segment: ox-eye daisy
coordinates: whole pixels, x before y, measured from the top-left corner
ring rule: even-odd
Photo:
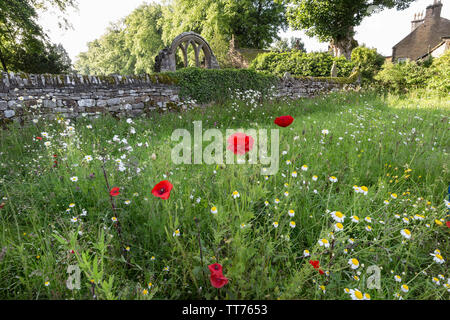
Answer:
[[[218,211],[216,207],[215,206],[211,208],[211,213],[213,214],[217,214]]]
[[[324,238],[319,240],[318,241],[318,242],[320,246],[324,246],[325,248],[329,248],[330,244],[328,240]]]
[[[366,195],[368,194],[368,188],[365,186],[361,186],[360,189],[363,194]]]
[[[316,175],[315,174],[312,178],[313,181],[317,181],[318,180],[318,176]]]
[[[296,223],[293,221],[290,222],[290,227],[293,228],[297,227],[296,226]]]
[[[410,239],[411,238],[411,234],[410,230],[406,229],[404,229],[400,231],[401,235],[407,239]]]
[[[356,289],[351,289],[350,291],[350,295],[353,301],[354,300],[364,300],[364,296],[362,292],[360,290]]]
[[[394,278],[395,281],[397,282],[401,282],[402,280],[402,279],[399,275],[395,275]]]
[[[359,261],[357,259],[353,258],[348,260],[348,264],[350,265],[352,269],[357,269],[360,265]]]
[[[436,253],[436,251],[439,251],[437,250],[436,249],[435,253],[429,255],[435,256],[434,257],[433,259],[436,263],[443,264],[445,261],[441,254],[440,253]]]
[[[409,291],[409,287],[405,284],[404,283],[401,287],[401,290],[406,293]]]
[[[308,170],[308,166],[307,165],[303,165],[301,168],[302,171],[307,171]]]
[[[344,227],[341,223],[336,223],[334,226],[334,228],[336,232],[341,231],[345,228]]]
[[[335,176],[331,176],[329,179],[330,181],[334,183],[338,181],[338,180]]]
[[[233,198],[235,199],[240,197],[240,195],[238,191],[234,191],[232,194]]]
[[[358,223],[360,219],[359,218],[358,216],[353,216],[351,217],[352,221],[352,222],[357,223]]]
[[[273,222],[273,224],[274,228],[278,228],[279,224],[278,222]]]
[[[73,182],[77,182],[78,181],[78,177],[74,176],[69,179]]]
[[[337,222],[341,223],[344,222],[345,216],[342,212],[338,211],[335,211],[331,212],[331,215],[333,219]]]
[[[309,250],[306,250],[306,248],[303,252],[303,256],[306,257],[310,256],[310,254]]]
[[[295,211],[294,210],[290,210],[289,209],[288,214],[290,217],[294,217],[295,215]]]

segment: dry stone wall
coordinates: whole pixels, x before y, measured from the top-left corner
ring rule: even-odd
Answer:
[[[23,119],[34,118],[37,114],[52,118],[60,115],[70,119],[82,116],[93,116],[108,113],[118,117],[133,117],[154,111],[170,109],[183,106],[179,96],[179,88],[173,85],[155,83],[148,75],[140,76],[107,76],[103,77],[72,75],[43,75],[0,73],[0,119]]]
[[[48,118],[53,118],[60,116],[67,118],[75,118],[83,116],[97,116],[103,114],[110,114],[116,117],[133,117],[157,111],[180,110],[188,108],[193,103],[183,101],[180,97],[180,88],[175,85],[158,83],[160,78],[148,75],[136,76],[121,76],[117,75],[105,76],[59,75],[44,75],[0,73],[0,122],[19,121],[24,121],[36,118],[38,115]],[[275,97],[294,99],[309,97],[324,93],[348,89],[356,85],[350,84],[344,84],[334,80],[311,78],[304,78],[300,79],[284,76],[279,82],[275,90]]]

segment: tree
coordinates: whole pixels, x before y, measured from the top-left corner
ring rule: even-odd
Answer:
[[[37,9],[47,9],[50,7],[56,7],[63,12],[68,8],[75,5],[74,0],[9,0],[0,2],[0,63],[4,71],[19,71],[32,72],[34,71],[60,73],[69,69],[66,58],[68,53],[62,51],[61,48],[50,43],[46,35],[37,22]]]
[[[371,49],[361,46],[354,49],[351,54],[351,59],[361,74],[362,79],[366,81],[372,81],[377,72],[380,70],[385,61],[384,57],[378,53],[376,49]]]
[[[75,69],[82,74],[111,74],[113,73],[127,75],[136,74],[151,73],[153,69],[155,57],[163,47],[163,43],[161,39],[162,30],[158,23],[162,16],[162,10],[160,5],[154,4],[144,4],[136,9],[128,16],[116,23],[111,25],[103,36],[89,43],[88,44],[88,52],[80,53],[75,64]]]
[[[286,38],[283,38],[275,41],[272,47],[273,50],[283,52],[294,50],[298,50],[302,52],[306,52],[306,50],[304,44],[301,40],[300,38],[291,37],[290,39]]]
[[[320,41],[329,41],[335,57],[343,55],[350,60],[352,49],[357,45],[353,39],[354,33],[354,27],[358,26],[364,18],[369,16],[386,8],[395,8],[398,10],[402,10],[408,7],[415,0],[319,0],[275,0],[279,3],[284,3],[287,7],[287,18],[290,26],[295,29],[306,29],[307,36],[314,36],[318,37]]]
[[[283,4],[276,3],[272,0],[174,0],[171,4],[163,9],[164,17],[161,21],[163,32],[162,38],[165,45],[169,45],[174,38],[182,32],[193,31],[200,34],[208,41],[221,64],[227,64],[227,55],[229,48],[229,43],[233,35],[239,47],[256,48],[260,49],[270,45],[274,40],[279,38],[277,34],[280,29],[286,27],[287,23],[285,19],[285,8]]]

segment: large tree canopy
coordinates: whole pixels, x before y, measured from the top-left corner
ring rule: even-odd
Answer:
[[[73,0],[9,0],[7,1],[0,1],[0,60],[1,66],[4,71],[20,71],[40,73],[58,73],[67,72],[70,68],[70,60],[66,52],[62,46],[58,46],[51,44],[42,29],[37,22],[38,14],[37,9],[45,10],[51,7],[56,7],[62,11],[75,4]]]
[[[286,27],[287,23],[285,19],[285,4],[276,3],[272,0],[173,0],[171,4],[164,9],[164,17],[161,21],[163,28],[163,40],[167,46],[179,34],[186,31],[193,31],[202,35],[210,43],[221,64],[226,63],[229,42],[234,34],[239,46],[260,49],[271,44],[275,39],[279,39],[277,34],[280,29]]]
[[[320,41],[329,41],[336,55],[343,55],[350,59],[351,51],[353,45],[354,27],[358,26],[364,18],[369,16],[386,8],[395,8],[402,10],[408,7],[414,0],[335,0],[331,1],[325,0],[277,0],[278,3],[285,3],[287,6],[287,18],[290,26],[295,29],[305,29],[307,35],[318,37]]]
[[[111,74],[113,73],[126,75],[133,74],[151,73],[154,65],[154,58],[163,47],[161,26],[156,23],[162,18],[162,13],[161,6],[156,4],[144,4],[135,10],[125,18],[117,23],[111,25],[103,36],[93,41],[88,44],[88,51],[80,54],[75,64],[75,69],[82,74]]]

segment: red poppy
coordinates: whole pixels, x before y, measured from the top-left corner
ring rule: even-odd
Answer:
[[[164,180],[155,185],[151,192],[155,197],[158,197],[164,200],[166,200],[170,197],[170,193],[173,188],[173,186],[168,180]]]
[[[119,195],[120,194],[119,190],[120,192],[120,188],[119,187],[115,187],[111,189],[110,194],[110,195],[114,197]]]
[[[287,127],[293,123],[294,119],[292,116],[288,115],[289,116],[282,116],[275,119],[274,123],[279,126],[282,127]]]
[[[316,269],[317,269],[321,266],[320,265],[319,261],[310,260],[309,263]]]
[[[229,137],[227,141],[228,143],[228,150],[232,151],[233,153],[242,155],[245,154],[250,151],[253,147],[254,141],[253,137],[245,135],[244,133],[235,133]]]
[[[211,273],[210,278],[211,283],[213,287],[217,288],[221,288],[227,284],[228,283],[228,279],[223,275],[222,267],[220,264],[216,263],[214,264],[208,266],[208,267]]]
[[[450,221],[447,221],[446,224],[449,229],[450,227]]]
[[[325,273],[323,270],[319,269],[319,273],[322,275],[326,274]]]
[[[36,137],[36,139],[40,140],[44,139],[41,137]]]

